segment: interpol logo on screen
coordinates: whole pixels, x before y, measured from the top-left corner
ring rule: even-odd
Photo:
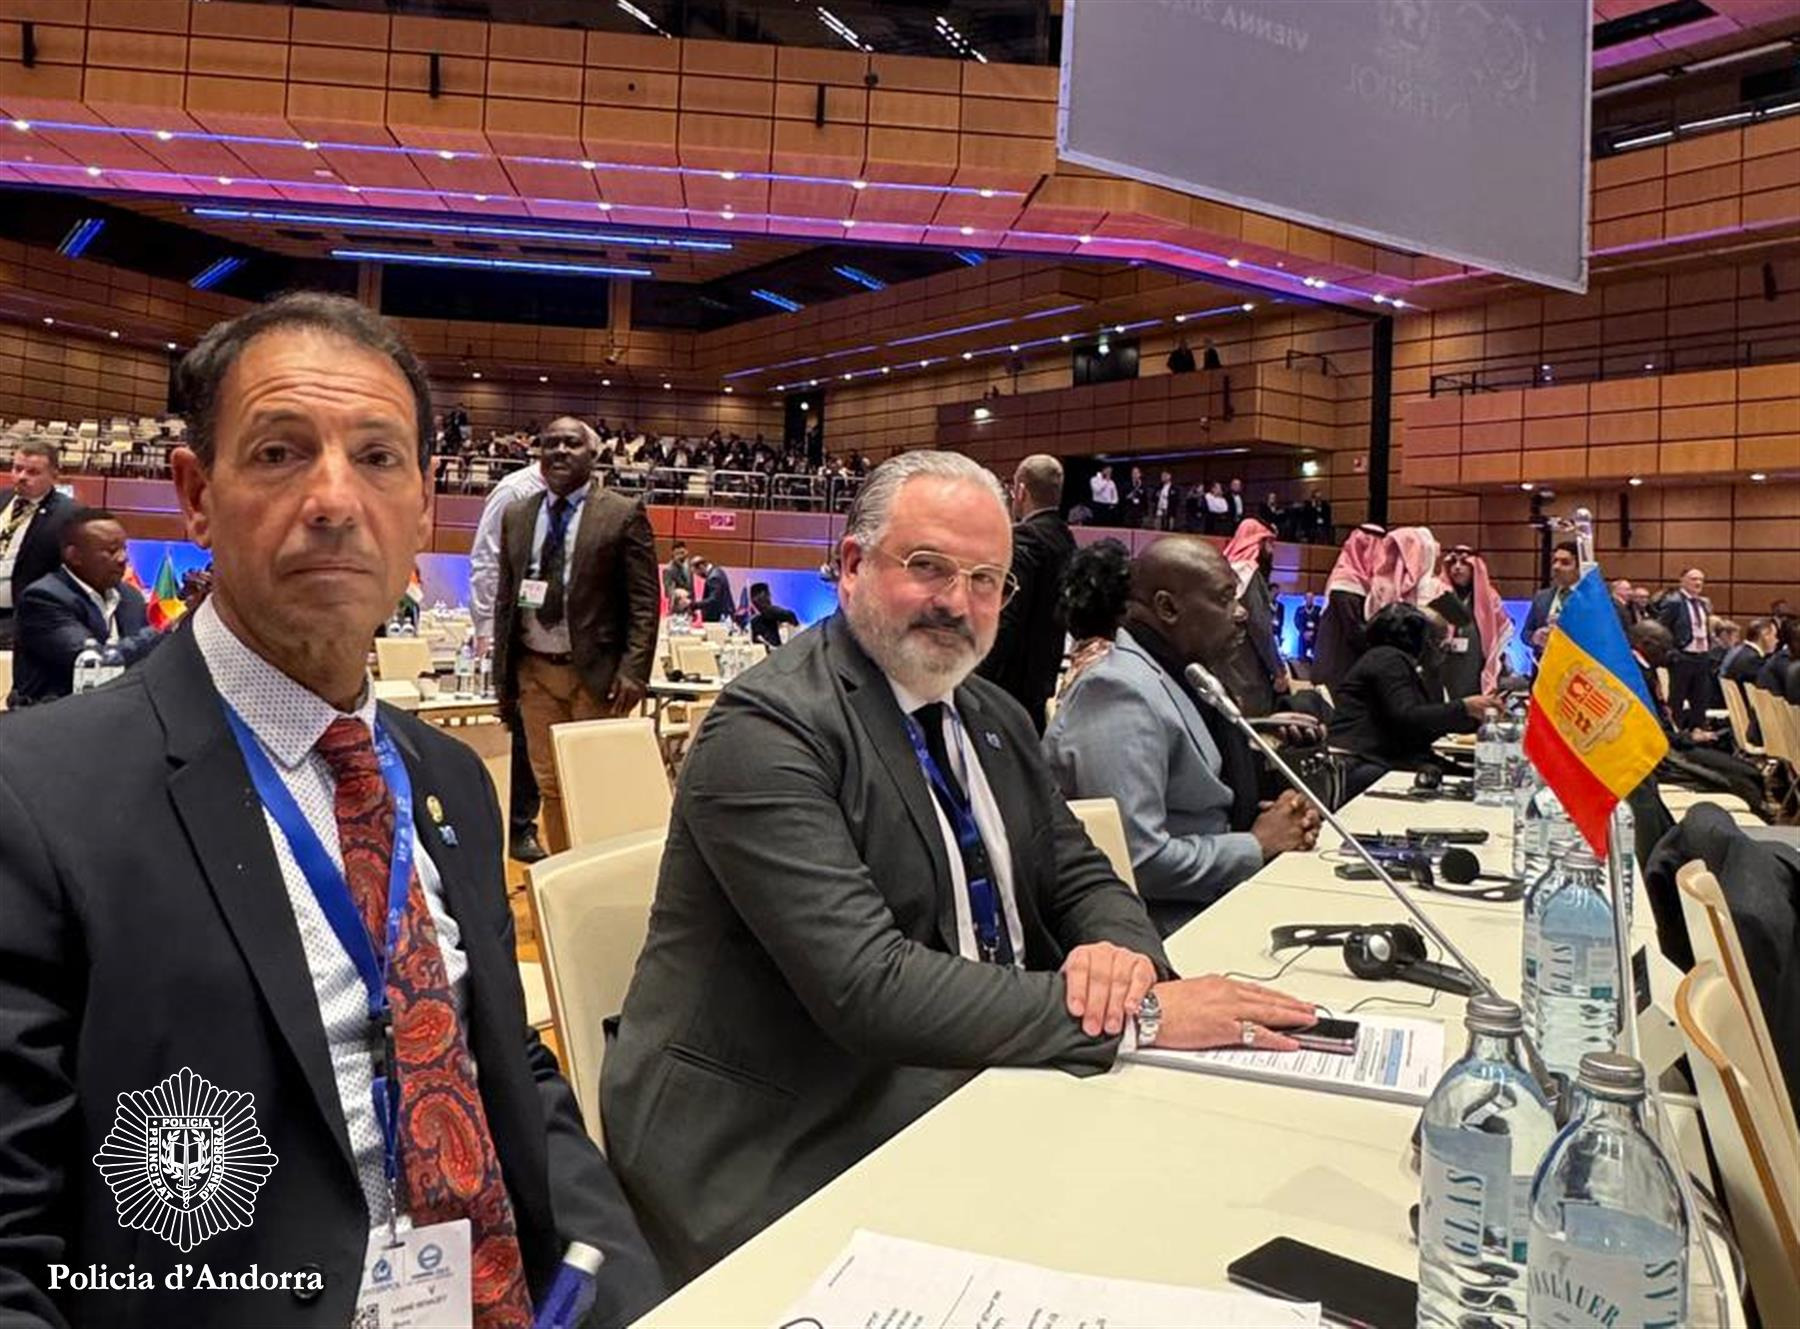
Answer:
[[[1066,0],[1058,150],[1071,161],[1364,239],[1567,289],[1585,290],[1591,35],[1589,5],[1569,0],[1203,0]]]
[[[257,1196],[278,1161],[257,1125],[253,1095],[221,1089],[186,1067],[146,1091],[127,1091],[119,1096],[114,1123],[93,1161],[113,1192],[120,1226],[154,1233],[185,1253],[220,1231],[251,1226]]]

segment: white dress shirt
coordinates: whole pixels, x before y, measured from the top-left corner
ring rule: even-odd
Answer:
[[[1117,505],[1117,487],[1114,481],[1097,473],[1090,481],[1090,487],[1092,498],[1095,503],[1107,506]]]
[[[564,617],[554,627],[542,624],[535,609],[525,609],[520,613],[521,633],[524,644],[533,651],[550,654],[568,654],[572,650],[567,611],[567,597],[574,580],[574,558],[579,528],[589,488],[584,486],[567,496],[570,508],[565,527],[563,549],[563,576],[565,591]],[[544,578],[548,575],[541,567],[542,550],[550,529],[550,512],[556,497],[547,491],[536,517],[527,576],[534,579]]]
[[[325,761],[313,749],[340,711],[256,654],[229,630],[209,598],[194,614],[194,637],[217,690],[249,727],[334,864],[343,869],[334,803],[335,784]],[[272,814],[264,816],[298,928],[328,1044],[337,1091],[372,1226],[386,1224],[389,1210],[382,1135],[373,1107],[366,990],[356,966],[337,938]],[[460,947],[460,927],[447,911],[441,878],[414,829],[414,868],[432,917],[458,1017],[463,1016],[467,959]],[[377,703],[367,685],[355,716],[373,727]]]
[[[470,554],[470,610],[476,636],[492,638],[499,569],[501,531],[504,514],[512,504],[545,491],[547,487],[540,465],[535,462],[503,477],[489,493],[479,521]]]
[[[1684,650],[1692,654],[1705,654],[1710,650],[1709,627],[1710,604],[1705,598],[1690,596],[1683,590],[1682,596],[1689,621],[1691,633],[1690,641]]]
[[[942,701],[945,744],[957,779],[969,797],[974,818],[994,874],[994,884],[1006,922],[1015,966],[1023,968],[1025,961],[1024,937],[1017,909],[1009,841],[1005,826],[980,762],[970,750],[965,729],[956,710],[953,697],[934,698],[918,696],[890,677],[890,687],[905,716],[934,700]],[[952,876],[959,954],[967,960],[982,960],[975,934],[965,864],[955,830],[934,793],[929,796],[935,812]]]

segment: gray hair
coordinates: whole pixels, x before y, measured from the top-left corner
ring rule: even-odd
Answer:
[[[964,454],[933,450],[916,450],[899,454],[884,461],[872,471],[857,494],[847,518],[845,538],[855,540],[861,548],[868,548],[879,542],[887,527],[895,499],[906,482],[919,476],[968,481],[986,489],[1006,514],[1009,510],[1006,495],[998,478],[988,469]]]

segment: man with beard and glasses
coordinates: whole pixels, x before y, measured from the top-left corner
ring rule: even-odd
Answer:
[[[1238,594],[1238,575],[1204,537],[1182,535],[1159,539],[1134,561],[1123,626],[1116,633],[1113,650],[1084,672],[1063,698],[1043,743],[1045,755],[1067,798],[1116,798],[1139,890],[1160,932],[1168,935],[1282,851],[1312,848],[1320,818],[1293,790],[1259,811],[1257,770],[1247,740],[1187,684],[1182,671],[1191,660],[1219,673],[1236,654],[1248,630],[1249,616]]]
[[[683,764],[649,928],[602,1077],[602,1109],[610,1153],[670,1275],[686,1279],[722,1257],[989,1066],[1055,1067],[1080,1075],[1106,1071],[1128,1039],[1172,1047],[1295,1047],[1275,1030],[1311,1020],[1313,1007],[1266,989],[1217,977],[1175,981],[1145,909],[1091,843],[1054,785],[1026,711],[973,670],[993,641],[1010,592],[1011,533],[1005,497],[995,477],[966,456],[917,450],[882,463],[861,488],[841,543],[840,611],[728,686]]]

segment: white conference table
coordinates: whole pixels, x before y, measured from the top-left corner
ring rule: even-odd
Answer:
[[[1223,1289],[1228,1263],[1273,1237],[1287,1236],[1413,1279],[1418,1261],[1407,1220],[1419,1188],[1409,1160],[1416,1108],[1136,1064],[1121,1064],[1108,1074],[1082,1079],[1047,1070],[988,1070],[639,1321],[649,1329],[767,1327],[816,1279],[859,1227],[1071,1271]],[[1169,939],[1168,954],[1179,971],[1271,975],[1287,957],[1268,955],[1269,929],[1286,922],[1399,922],[1406,914],[1377,883],[1338,881],[1316,855],[1285,855]],[[1460,1053],[1462,998],[1425,989],[1355,979],[1334,949],[1300,952],[1278,986],[1341,1012],[1371,996],[1368,1012],[1443,1020],[1450,1056]],[[1445,900],[1423,892],[1432,916],[1505,994],[1519,990],[1520,905]],[[1362,800],[1350,805],[1352,829],[1473,825],[1495,811],[1457,802],[1401,804]],[[1692,1113],[1672,1111],[1687,1157],[1700,1157]],[[1647,938],[1649,920],[1642,917],[1633,941]],[[1733,1298],[1732,1324],[1743,1323]]]

